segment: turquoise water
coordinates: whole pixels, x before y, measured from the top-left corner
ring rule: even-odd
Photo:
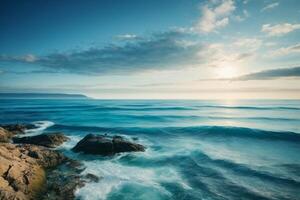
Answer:
[[[93,173],[102,178],[98,183],[89,183],[75,193],[78,199],[90,200],[101,199],[117,200],[124,199],[128,200],[139,199],[147,200],[164,199],[176,200],[205,199],[211,200],[224,199],[232,200],[239,199],[283,199],[296,200],[300,197],[300,101],[274,101],[269,100],[235,101],[132,100],[43,100],[1,99],[0,104],[0,123],[14,123],[18,122],[39,124],[39,128],[28,132],[28,136],[43,132],[62,131],[72,139],[59,149],[71,157],[81,160],[87,168],[81,173]],[[146,152],[125,154],[110,157],[90,156],[73,153],[69,150],[87,133],[110,134],[117,134],[129,138],[138,137],[138,142],[147,146]]]

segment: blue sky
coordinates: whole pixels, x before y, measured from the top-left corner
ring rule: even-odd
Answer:
[[[47,1],[30,0],[24,1],[2,0],[0,7],[0,92],[49,92],[82,93],[97,98],[173,98],[184,99],[213,98],[300,98],[300,1],[294,0],[161,0],[129,0],[85,1],[81,0]]]

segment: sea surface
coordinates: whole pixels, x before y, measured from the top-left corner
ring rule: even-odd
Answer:
[[[87,200],[105,199],[110,200],[215,200],[262,200],[300,200],[300,101],[286,100],[262,100],[220,101],[178,100],[102,100],[86,99],[82,100],[20,99],[0,99],[0,123],[32,123],[37,124],[39,128],[28,131],[27,135],[33,135],[45,132],[62,131],[72,139],[58,149],[71,157],[81,160],[86,168],[81,174],[92,173],[102,177],[98,183],[89,183],[77,191],[76,195],[78,199]],[[82,138],[88,133],[120,135],[130,139],[137,137],[137,142],[147,146],[146,152],[132,153],[126,153],[110,157],[90,156],[74,153],[69,150]]]

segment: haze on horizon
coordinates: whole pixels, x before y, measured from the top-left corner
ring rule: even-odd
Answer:
[[[163,0],[156,1],[150,0],[92,0],[88,1],[78,0],[47,1],[31,0],[2,0],[0,4],[0,92],[81,93],[95,98],[122,99],[229,99],[253,98],[273,99],[300,99],[300,1],[296,0]]]

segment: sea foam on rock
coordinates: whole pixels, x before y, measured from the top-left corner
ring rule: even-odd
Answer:
[[[123,152],[130,152],[145,151],[145,147],[143,145],[131,142],[124,139],[123,137],[119,136],[110,137],[101,135],[92,134],[88,134],[80,141],[77,144],[72,150],[75,152],[82,152],[88,154],[96,154],[105,156],[112,155]]]
[[[37,126],[33,124],[7,124],[5,125],[0,125],[1,127],[14,134],[24,134],[26,130],[30,129],[34,129],[38,127]]]

